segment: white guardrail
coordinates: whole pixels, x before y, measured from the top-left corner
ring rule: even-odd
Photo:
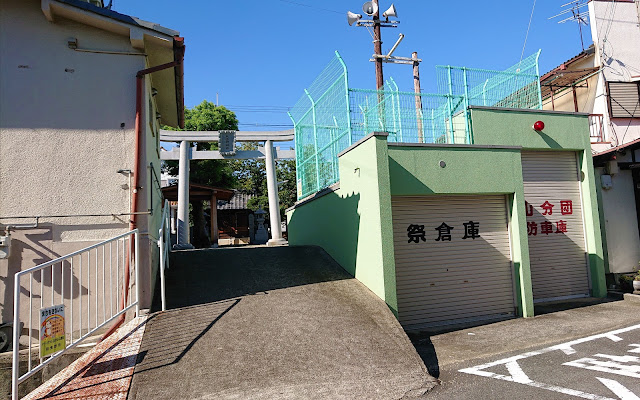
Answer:
[[[170,213],[170,208],[169,201],[165,200],[163,209],[161,225],[159,231],[158,242],[160,262],[159,265],[159,269],[161,289],[161,299],[162,311],[166,311],[165,282],[165,269],[169,269],[169,254],[171,246],[170,232],[171,228]]]
[[[94,333],[134,307],[138,316],[140,310],[139,303],[140,293],[138,259],[139,261],[139,233],[136,229],[126,233],[20,272],[15,274],[14,295],[13,350],[12,381],[12,400],[18,400],[18,385],[36,373],[68,350],[76,346]],[[40,342],[33,344],[35,335],[39,340],[45,329],[40,325],[44,308],[61,306],[66,318],[64,318],[65,348],[43,358],[41,347],[37,365],[32,365],[32,348],[40,347]],[[22,325],[28,319],[28,339],[27,372],[21,375],[19,354]],[[123,292],[131,287],[130,279],[133,274],[136,289],[135,302]],[[23,310],[23,315],[28,315],[25,321],[21,320],[21,295],[27,297],[28,310]],[[134,257],[130,258],[133,249]]]

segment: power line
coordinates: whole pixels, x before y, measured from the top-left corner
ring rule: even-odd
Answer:
[[[520,66],[526,46],[527,41],[530,28],[534,12],[536,3],[537,0],[534,0],[532,9],[526,33],[524,42],[518,67],[518,71],[520,67]]]

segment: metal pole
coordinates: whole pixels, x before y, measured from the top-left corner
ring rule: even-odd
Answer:
[[[135,258],[134,262],[135,268],[135,274],[136,296],[136,317],[140,317],[140,295],[141,291],[140,276],[139,248],[139,234],[136,228],[134,235],[134,254]]]
[[[178,206],[177,237],[177,242],[178,246],[188,246],[190,244],[189,229],[189,180],[190,158],[190,142],[186,141],[181,141],[180,146],[179,171],[178,186]]]
[[[12,383],[12,400],[18,400],[19,372],[19,341],[21,332],[20,331],[19,317],[20,309],[20,275],[16,273],[14,280],[14,311],[13,334],[13,349],[12,372],[13,376]],[[31,355],[29,352],[28,356],[30,359]],[[30,331],[28,335],[32,335]],[[29,310],[30,314],[31,310]]]
[[[265,152],[266,158],[265,162],[266,166],[266,172],[268,193],[271,233],[271,238],[267,244],[268,246],[281,244],[285,243],[282,237],[279,201],[275,161],[273,155],[273,142],[270,140],[265,140]]]
[[[453,97],[452,81],[451,70],[451,66],[447,66],[448,74],[448,87],[449,91],[448,98],[449,123],[451,134],[451,143],[455,143],[454,127],[453,122],[453,103],[452,105]]]
[[[372,0],[377,9],[376,13],[372,16],[374,23],[374,54],[378,55],[382,55],[381,44],[382,46],[381,35],[381,30],[379,16],[379,0]],[[375,61],[376,84],[377,90],[383,90],[384,83],[383,74],[382,62],[382,58],[376,56]]]
[[[415,98],[416,116],[417,120],[418,138],[419,143],[424,143],[423,123],[422,118],[422,105],[421,90],[419,72],[419,63],[417,55],[417,51],[412,53],[413,64],[413,68],[414,90],[416,94]]]
[[[378,130],[386,132],[387,131],[386,124],[386,120],[384,98],[383,60],[380,56],[375,58],[376,87],[378,91],[378,112],[379,116],[378,120],[382,123]],[[382,46],[381,33],[381,29],[379,17],[379,9],[378,0],[372,0],[378,10],[376,12],[372,17],[374,24],[374,54],[379,56],[382,55],[381,44]]]
[[[343,68],[344,74],[345,95],[346,107],[346,114],[347,126],[349,138],[349,146],[351,145],[353,140],[352,136],[351,117],[351,113],[349,93],[348,78],[348,72],[345,64],[337,50],[336,49],[335,53],[338,60]]]
[[[538,107],[539,109],[543,109],[542,103],[541,90],[540,75],[539,68],[539,64],[538,62],[541,51],[541,49],[537,52],[536,57],[536,62],[535,60],[536,68],[536,82],[538,89],[537,93],[538,95]]]
[[[470,103],[469,102],[468,83],[467,78],[467,69],[463,66],[463,74],[464,94],[465,98],[464,99],[464,107],[465,107],[464,111],[465,120],[466,140],[466,144],[471,144],[471,127],[469,117],[469,112],[470,114],[469,107]]]
[[[164,229],[159,230],[158,244],[159,250],[159,257],[160,261],[159,266],[159,270],[161,289],[161,310],[164,311],[166,310],[165,284],[165,248],[166,244],[164,242],[165,232],[168,227],[165,222]],[[169,205],[164,205],[167,207]]]
[[[320,181],[319,160],[317,134],[316,109],[315,107],[316,105],[315,101],[310,94],[307,89],[304,89],[305,93],[308,97],[312,105],[312,118],[313,128],[314,144],[315,154],[314,159],[315,157],[316,177],[316,191],[321,190]]]
[[[402,119],[400,103],[399,89],[397,84],[393,79],[391,76],[390,81],[394,85],[395,89],[396,99],[396,104],[398,112],[398,130],[399,134],[397,135],[399,143],[403,141],[403,134]]]

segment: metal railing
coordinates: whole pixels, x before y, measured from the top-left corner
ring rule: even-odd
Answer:
[[[18,400],[18,385],[39,371],[68,350],[76,346],[91,335],[134,307],[138,317],[140,309],[139,305],[140,293],[138,259],[139,261],[139,233],[136,229],[107,240],[20,272],[16,273],[14,280],[14,315],[13,334],[12,399]],[[64,306],[64,349],[42,358],[42,347],[38,365],[32,365],[31,348],[40,347],[41,343],[34,344],[34,332],[40,340],[42,329],[40,319],[41,309],[55,306]],[[21,375],[19,354],[22,323],[28,321],[28,351],[27,372]],[[127,295],[130,285],[130,277],[133,273],[136,290],[135,302]],[[26,292],[27,318],[22,322],[21,313],[21,298]],[[24,286],[21,281],[23,277],[29,277]],[[131,260],[132,247],[134,256]]]
[[[589,123],[590,139],[592,143],[599,143],[604,142],[604,131],[603,118],[603,114],[589,114]]]
[[[169,254],[171,245],[170,232],[171,228],[170,213],[170,205],[168,200],[165,200],[163,208],[161,223],[159,230],[158,242],[160,263],[159,261],[159,269],[161,289],[161,297],[162,311],[166,311],[165,281],[165,272],[164,270],[169,268]]]

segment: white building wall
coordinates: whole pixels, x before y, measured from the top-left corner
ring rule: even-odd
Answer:
[[[603,1],[594,0],[589,3],[592,39],[596,47],[596,60],[602,68],[602,74],[605,80],[609,82],[615,81],[626,82],[640,80],[640,27],[639,2]],[[640,119],[616,118],[610,120],[611,124],[607,128],[606,141],[610,142],[608,147],[618,146],[640,138]],[[604,81],[601,80],[598,85],[594,107],[594,113],[608,114],[608,106]],[[607,146],[599,146],[594,150],[599,151],[606,150]]]
[[[67,39],[74,37],[83,48],[125,51],[135,51],[127,37],[120,36],[70,21],[58,20],[54,23],[48,22],[39,7],[40,1],[12,1],[3,4],[3,12],[0,18],[0,65],[1,73],[0,113],[0,157],[2,164],[0,171],[0,216],[129,213],[129,197],[128,176],[116,172],[120,169],[133,169],[133,140],[135,113],[135,71],[145,67],[145,57],[75,52],[67,47]],[[101,239],[122,232],[122,226],[104,230],[104,225],[126,225],[127,217],[120,219],[94,217],[74,221],[72,225],[81,225],[83,229],[68,227],[66,221],[55,220],[54,236],[59,242]],[[3,224],[14,222],[32,222],[2,220]]]
[[[136,72],[147,67],[146,57],[78,52],[68,49],[67,40],[77,38],[79,48],[131,52],[141,52],[132,46],[128,36],[119,35],[61,18],[52,23],[45,18],[38,0],[4,0],[0,5],[0,116],[0,217],[129,213],[131,190],[128,175],[116,171],[134,169],[134,129],[135,122]],[[129,217],[98,216],[94,217],[40,218],[38,229],[17,229],[12,232],[12,253],[10,259],[0,260],[0,322],[10,321],[13,311],[13,274],[129,230]],[[141,247],[143,307],[149,307],[155,275],[152,270],[158,252],[155,243],[161,210],[160,191],[153,189],[153,216],[138,216],[138,226],[142,234]],[[160,165],[155,136],[151,136],[151,125],[156,124],[155,113],[149,122],[148,97],[143,100],[143,133],[148,138],[141,143],[141,168],[138,210],[145,212],[151,207],[150,189],[154,187],[150,179],[149,163],[153,163],[158,173]],[[1,226],[34,223],[34,219],[4,219],[0,220]],[[88,288],[76,281],[76,294]],[[149,97],[150,80],[146,79],[146,92]]]

